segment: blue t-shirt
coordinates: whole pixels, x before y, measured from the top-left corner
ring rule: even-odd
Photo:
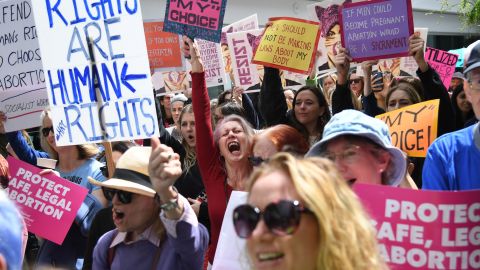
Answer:
[[[103,164],[92,158],[86,160],[83,164],[74,170],[68,172],[64,172],[58,169],[56,169],[60,174],[61,177],[66,179],[72,182],[82,186],[88,189],[89,193],[100,188],[100,187],[96,186],[92,184],[88,181],[88,177],[91,177],[98,181],[102,182],[106,180],[105,176],[102,173],[100,168],[104,165]]]
[[[423,189],[436,190],[465,190],[480,189],[480,151],[474,143],[474,133],[476,128],[480,128],[477,124],[458,131],[446,134],[440,137],[429,147],[423,169]]]

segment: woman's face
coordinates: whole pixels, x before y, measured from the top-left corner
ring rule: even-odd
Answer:
[[[467,113],[471,111],[472,111],[472,105],[467,99],[466,95],[464,91],[461,92],[461,93],[457,95],[456,102],[458,107],[462,113]]]
[[[327,76],[323,81],[322,89],[323,88],[325,90],[330,90],[330,89],[335,87],[335,82],[331,77]]]
[[[362,94],[363,90],[363,79],[355,74],[351,74],[349,80],[350,84],[350,88],[353,93],[358,97]]]
[[[336,24],[328,31],[325,40],[325,45],[327,49],[327,53],[329,65],[330,68],[334,68],[334,58],[337,53],[338,53],[339,49],[341,46],[341,42],[340,25]]]
[[[270,232],[261,218],[250,238],[247,239],[247,249],[255,269],[290,270],[300,269],[305,270],[312,270],[317,269],[316,264],[319,249],[318,242],[319,235],[318,230],[318,223],[315,216],[311,214],[302,213],[299,226],[292,235],[279,236]],[[274,171],[259,178],[253,186],[249,196],[248,203],[259,208],[262,212],[268,204],[277,202],[281,200],[297,200],[303,203],[295,189],[290,178],[282,172],[278,171]]]
[[[132,201],[127,204],[123,204],[118,198],[117,193],[113,198],[112,203],[113,207],[112,210],[113,220],[115,225],[120,232],[133,232],[135,236],[140,234],[147,228],[152,225],[155,219],[158,219],[159,210],[153,198],[137,194],[132,194]]]
[[[259,134],[257,138],[253,147],[252,153],[254,157],[259,157],[263,159],[263,160],[267,160],[272,156],[278,152],[277,148],[273,142],[267,136],[263,134]]]
[[[229,121],[220,125],[220,136],[218,144],[219,145],[220,153],[225,159],[227,161],[233,162],[242,160],[248,158],[250,151],[250,147],[247,135],[242,127],[239,122],[235,121]]]
[[[180,125],[180,129],[182,136],[186,142],[190,147],[195,147],[196,142],[195,131],[195,122],[194,115],[193,113],[185,112],[183,115]]]
[[[58,152],[58,151],[55,140],[54,134],[55,133],[51,131],[46,138],[47,143],[48,143],[53,150]],[[43,128],[46,128],[53,127],[53,123],[50,117],[49,116],[45,116],[43,120]]]
[[[374,184],[382,185],[382,173],[386,170],[390,160],[390,155],[386,151],[382,153],[374,153],[373,150],[374,150],[373,146],[368,143],[360,141],[356,142],[351,142],[344,137],[340,137],[332,140],[328,143],[326,152],[322,155],[333,161],[344,178],[350,185],[357,182],[359,183]]]
[[[312,91],[308,90],[303,90],[297,94],[294,106],[295,117],[300,123],[304,125],[308,125],[316,122],[320,116],[324,113],[325,109],[324,107],[320,107],[318,100],[316,96]]]
[[[175,124],[178,124],[179,118],[182,110],[184,106],[184,103],[180,101],[178,101],[173,103],[172,103],[170,108],[171,108],[172,117],[174,121]]]
[[[411,101],[409,96],[406,91],[399,89],[397,89],[391,93],[390,97],[387,104],[387,111],[391,111],[399,109],[413,104],[413,102]]]

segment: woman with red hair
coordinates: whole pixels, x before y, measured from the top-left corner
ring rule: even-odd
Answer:
[[[253,166],[257,166],[268,159],[275,154],[279,152],[289,152],[302,157],[309,149],[309,144],[303,135],[293,127],[283,124],[278,124],[280,125],[273,126],[264,130],[260,133],[254,136],[252,146],[252,152],[253,156],[248,157]]]

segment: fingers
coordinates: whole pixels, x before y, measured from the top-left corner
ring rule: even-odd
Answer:
[[[157,137],[152,137],[151,140],[151,145],[153,151],[155,149],[161,144],[159,138]]]
[[[39,172],[39,175],[56,174],[54,175],[59,176],[61,175],[56,171],[51,169],[43,169],[43,170]]]
[[[188,201],[192,204],[194,204],[201,203],[201,202],[195,199],[189,198],[188,197]]]

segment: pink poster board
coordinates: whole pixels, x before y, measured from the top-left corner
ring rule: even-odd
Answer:
[[[29,231],[53,242],[61,245],[67,233],[70,228],[78,210],[87,194],[88,190],[67,180],[57,176],[52,173],[45,175],[39,175],[40,169],[10,156],[7,160],[9,164],[9,171],[11,176],[9,186],[6,190],[11,200],[14,201],[21,211]]]
[[[459,56],[457,54],[449,53],[449,52],[433,48],[427,47],[424,55],[425,59],[430,66],[437,71],[445,87],[448,89],[451,83],[451,79],[452,79]]]
[[[392,270],[427,269],[478,269],[480,265],[480,200],[480,190],[474,191],[453,192],[441,191],[423,191],[376,185],[368,185],[356,184],[353,188],[373,219],[377,232],[377,238],[380,244],[380,252]]]
[[[373,0],[353,3],[346,3],[341,7],[340,14],[340,27],[342,35],[342,46],[349,50],[351,56],[355,62],[360,62],[370,60],[408,56],[409,38],[414,31],[411,0],[397,0],[393,1],[383,0]]]
[[[227,0],[167,0],[167,4],[164,22],[164,31],[176,33],[189,36],[191,38],[198,38],[218,43],[221,37],[221,29],[223,22]]]

